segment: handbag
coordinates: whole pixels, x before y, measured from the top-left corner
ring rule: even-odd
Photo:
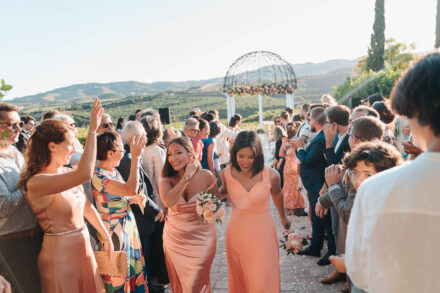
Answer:
[[[110,252],[110,257],[109,259],[108,252],[104,251],[96,251],[94,252],[99,271],[101,275],[120,276],[126,276],[128,272],[127,253],[124,251],[114,251]]]

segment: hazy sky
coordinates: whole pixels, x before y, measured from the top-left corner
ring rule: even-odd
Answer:
[[[134,80],[144,82],[201,79],[223,76],[234,60],[247,52],[258,50],[268,50],[278,54],[291,63],[318,62],[336,58],[352,59],[366,54],[374,19],[374,0],[181,0],[177,1],[165,0],[118,1],[106,0],[46,1],[0,0],[0,76],[15,87],[7,98],[34,94],[77,83]],[[419,0],[415,1],[385,0],[386,20],[386,38],[393,37],[402,42],[416,42],[417,51],[428,51],[433,48],[435,33],[436,0]]]

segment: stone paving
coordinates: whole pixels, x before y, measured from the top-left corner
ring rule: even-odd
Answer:
[[[281,292],[285,293],[290,292],[339,292],[342,287],[343,283],[339,283],[332,285],[322,285],[318,280],[332,271],[332,266],[319,267],[316,263],[317,259],[316,257],[292,255],[287,256],[282,248],[280,250]],[[211,271],[211,287],[213,293],[224,293],[228,292],[228,284],[227,267],[225,245],[225,233],[231,208],[227,207],[227,216],[222,225],[217,225],[217,247],[216,254]],[[306,227],[306,233],[311,233],[311,227],[309,217],[289,217],[292,221],[293,229],[297,229],[302,227]],[[278,236],[281,237],[282,233],[282,229],[280,221],[274,205],[271,203],[271,212],[274,218],[277,228]],[[165,292],[172,292],[169,289]]]

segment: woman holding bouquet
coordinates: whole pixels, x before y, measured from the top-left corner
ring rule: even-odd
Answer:
[[[210,292],[210,272],[216,249],[216,230],[213,223],[201,223],[200,216],[196,213],[197,195],[211,189],[215,186],[215,181],[211,172],[201,168],[200,164],[195,158],[195,154],[191,141],[185,137],[180,137],[171,141],[168,147],[166,160],[163,170],[159,188],[162,201],[168,210],[163,236],[165,256],[172,292],[177,293],[200,293]]]
[[[228,265],[228,274],[229,292],[236,293],[253,292],[280,292],[280,275],[278,238],[275,225],[269,209],[271,195],[280,215],[284,229],[290,229],[290,222],[284,214],[283,195],[281,190],[280,177],[277,171],[265,166],[262,145],[255,131],[242,131],[235,139],[231,152],[231,165],[223,171],[222,176],[224,184],[220,192],[224,196],[229,196],[232,202],[232,210],[226,234],[226,250]]]

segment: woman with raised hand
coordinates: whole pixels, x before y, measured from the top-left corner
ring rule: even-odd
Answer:
[[[109,252],[114,249],[108,232],[96,210],[86,198],[81,184],[88,180],[92,177],[96,159],[96,131],[100,124],[103,111],[100,101],[96,99],[92,109],[88,134],[84,152],[76,170],[64,167],[69,161],[71,156],[74,152],[74,128],[65,122],[53,119],[44,120],[38,125],[30,139],[27,157],[27,165],[21,174],[18,186],[24,188],[27,192],[27,199],[37,219],[45,234],[41,251],[39,255],[38,264],[42,285],[42,292],[103,292],[104,288],[101,279],[90,243],[89,233],[84,222],[84,217],[96,228],[103,242],[103,249]]]
[[[97,159],[100,160],[100,166],[95,169],[92,179],[92,189],[98,211],[109,232],[115,251],[125,251],[127,254],[127,261],[128,271],[126,276],[116,276],[104,275],[103,278],[107,292],[148,292],[146,281],[146,271],[144,259],[141,250],[141,243],[134,216],[130,207],[130,203],[137,203],[143,206],[146,199],[143,191],[138,194],[143,198],[141,203],[137,195],[139,187],[139,165],[140,155],[146,142],[145,135],[134,135],[130,144],[131,162],[129,176],[126,183],[116,168],[119,164],[125,152],[121,136],[115,132],[106,132],[97,137]],[[99,246],[101,250],[104,243],[99,241]]]
[[[235,139],[231,152],[231,164],[222,173],[223,187],[219,190],[222,197],[228,196],[232,203],[232,209],[226,233],[226,253],[228,265],[228,284],[229,292],[235,293],[248,292],[280,292],[280,278],[279,247],[276,229],[269,207],[271,197],[279,213],[283,227],[287,230],[290,228],[290,221],[285,217],[280,178],[278,172],[264,165],[264,159],[262,145],[255,131],[241,131]]]
[[[163,203],[168,209],[163,236],[165,256],[172,292],[179,293],[205,293],[210,292],[210,272],[216,249],[216,229],[213,223],[200,223],[200,216],[196,213],[197,195],[205,191],[210,191],[216,185],[211,171],[201,168],[200,164],[195,158],[195,154],[191,141],[185,137],[179,137],[170,142],[167,152],[167,158],[162,173],[159,190]]]

